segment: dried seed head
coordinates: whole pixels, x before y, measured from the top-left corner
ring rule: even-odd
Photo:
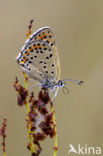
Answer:
[[[25,104],[26,104],[26,99],[28,96],[29,95],[28,90],[27,90],[23,87],[21,87],[23,86],[18,83],[18,80],[17,77],[14,83],[14,87],[17,92],[17,102],[19,106],[21,106]]]
[[[29,91],[24,88],[21,84],[19,84],[17,77],[14,84],[14,87],[17,93],[17,102],[19,106],[21,106],[25,104],[28,104],[30,110],[28,114],[27,115],[27,120],[26,118],[27,124],[27,129],[29,129],[30,133],[30,137],[32,137],[33,141],[33,142],[35,145],[35,150],[33,150],[37,152],[33,153],[32,152],[32,156],[39,156],[40,153],[42,149],[40,145],[40,141],[46,140],[47,136],[50,136],[50,138],[54,137],[56,134],[55,129],[55,125],[53,121],[53,113],[51,113],[51,109],[53,105],[53,103],[51,103],[49,95],[48,90],[44,88],[40,91],[38,95],[38,99],[36,99],[34,98],[34,94],[33,92],[29,93]],[[31,147],[31,145],[32,144],[28,143],[27,147],[30,151]]]

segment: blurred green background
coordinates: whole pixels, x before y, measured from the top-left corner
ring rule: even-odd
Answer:
[[[25,117],[26,111],[24,107],[21,108],[17,106],[16,101],[16,94],[13,87],[13,83],[17,75],[21,83],[23,83],[23,77],[21,73],[21,70],[17,63],[16,64],[15,58],[18,54],[26,39],[27,28],[31,19],[35,20],[32,30],[34,32],[39,28],[45,26],[50,26],[54,32],[56,37],[56,40],[59,51],[61,66],[61,78],[68,78],[84,80],[85,83],[81,86],[68,84],[69,90],[69,95],[64,95],[61,89],[54,102],[56,113],[57,124],[58,134],[58,144],[59,148],[58,152],[58,156],[68,156],[69,144],[73,144],[76,148],[78,144],[82,145],[87,144],[90,146],[103,146],[103,1],[101,0],[32,0],[4,0],[0,0],[0,101],[0,125],[2,122],[2,120],[5,116],[8,120],[7,133],[7,152],[8,156],[16,156],[20,155],[25,156],[30,156],[30,152],[26,149],[27,139],[27,135]],[[54,140],[50,140],[49,138],[42,143],[43,150],[41,154],[42,156],[46,155],[53,156],[53,152]],[[0,151],[0,156],[3,154]]]

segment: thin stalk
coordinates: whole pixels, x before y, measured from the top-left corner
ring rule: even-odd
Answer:
[[[28,140],[30,145],[30,149],[31,153],[36,153],[35,146],[33,142],[32,134],[31,129],[31,122],[29,122],[28,127]],[[28,97],[26,100],[26,108],[27,116],[27,120],[29,120],[28,114],[30,111],[29,102],[28,101]],[[28,78],[26,73],[24,73],[25,83],[25,89],[28,89]]]
[[[57,151],[58,147],[57,140],[57,134],[56,121],[55,112],[53,107],[53,103],[51,106],[51,112],[53,113],[53,117],[54,127],[55,133],[55,137],[54,150],[54,156],[57,156]]]
[[[4,152],[4,156],[6,156],[6,152]]]

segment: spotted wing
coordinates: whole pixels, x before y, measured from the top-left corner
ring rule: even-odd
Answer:
[[[36,80],[42,83],[43,80],[45,84],[45,80],[52,81],[52,82],[58,80],[60,75],[60,66],[58,53],[55,41],[54,35],[50,28],[49,27],[46,27],[39,29],[37,32],[33,33],[30,37],[26,42],[19,55],[17,58],[17,62],[21,65],[23,69],[31,78]]]
[[[29,42],[37,40],[42,40],[42,41],[47,43],[48,45],[52,50],[53,56],[54,54],[54,59],[56,66],[55,67],[57,71],[57,80],[61,79],[60,78],[60,65],[58,51],[56,44],[55,37],[50,27],[44,27],[40,29],[33,33],[30,37]]]
[[[17,61],[20,66],[21,64],[22,69],[27,73],[29,77],[33,79],[38,81],[43,84],[44,83],[45,85],[45,82],[50,81],[48,82],[53,82],[57,80],[57,70],[56,66],[55,57],[51,46],[47,45],[49,44],[41,40],[37,40],[39,41],[31,41],[27,44],[26,45],[21,52],[17,58]]]

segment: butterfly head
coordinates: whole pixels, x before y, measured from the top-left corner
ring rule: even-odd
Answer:
[[[63,80],[59,80],[57,84],[57,88],[62,88],[62,90],[64,94],[68,94],[69,93],[69,89],[65,86],[67,81],[69,81],[77,84],[80,85],[84,82],[80,80],[79,80],[65,79]]]
[[[83,81],[77,80],[67,79],[63,79],[65,80],[59,80],[57,84],[58,88],[62,88],[66,85],[66,81],[69,81],[77,84],[80,85],[84,82]]]
[[[66,83],[64,81],[60,80],[58,82],[58,87],[60,88],[64,87]]]

